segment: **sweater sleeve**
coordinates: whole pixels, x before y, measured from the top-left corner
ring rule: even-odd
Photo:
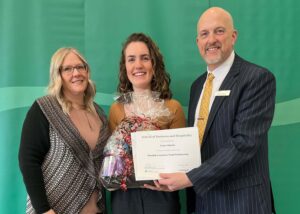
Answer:
[[[48,211],[50,208],[47,198],[44,183],[42,171],[41,167],[45,157],[50,147],[49,130],[49,123],[44,115],[37,102],[34,102],[28,112],[24,121],[21,135],[21,139],[19,151],[19,165],[21,172],[23,176],[23,180],[28,193],[32,204],[37,213],[42,213]]]
[[[166,106],[174,113],[174,117],[170,125],[170,129],[178,128],[182,128],[186,126],[185,117],[183,109],[181,105],[177,100],[171,99],[166,102]]]
[[[109,119],[109,126],[112,133],[120,123],[125,116],[124,109],[123,105],[119,103],[115,102],[116,103],[113,103],[111,107],[109,112],[109,116],[108,121]]]

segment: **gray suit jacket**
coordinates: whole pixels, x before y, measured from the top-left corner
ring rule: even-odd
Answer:
[[[272,213],[272,207],[269,172],[268,153],[268,131],[270,127],[274,113],[276,85],[274,76],[266,69],[246,61],[235,54],[234,62],[219,90],[230,90],[230,96],[216,96],[210,112],[204,135],[201,151],[202,164],[199,168],[195,168],[186,174],[193,183],[193,188],[188,190],[187,198],[188,202],[188,208],[193,208],[193,200],[192,193],[196,193],[195,201],[196,213],[207,214],[260,214]],[[188,125],[193,127],[196,108],[206,77],[206,72],[194,82],[191,87],[188,118]]]

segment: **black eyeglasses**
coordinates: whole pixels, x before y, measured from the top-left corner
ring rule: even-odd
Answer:
[[[62,66],[59,68],[60,72],[66,73],[69,74],[73,73],[75,69],[80,73],[81,73],[87,72],[87,65],[83,64],[79,64],[79,65],[72,66],[68,66],[64,67]]]

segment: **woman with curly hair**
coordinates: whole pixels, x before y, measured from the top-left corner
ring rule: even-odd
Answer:
[[[119,69],[119,80],[118,91],[121,95],[111,107],[109,115],[109,124],[111,131],[115,131],[118,126],[126,117],[142,115],[152,117],[160,117],[156,120],[160,129],[168,129],[185,127],[185,118],[183,110],[179,102],[173,99],[171,91],[169,87],[170,81],[170,75],[166,72],[162,54],[157,46],[150,37],[142,33],[133,33],[127,39],[123,45],[120,61]],[[140,188],[128,188],[127,191],[117,190],[112,192],[111,197],[113,214],[130,214],[134,213],[141,214],[180,214],[179,196],[178,192],[164,192],[147,189],[142,187]]]

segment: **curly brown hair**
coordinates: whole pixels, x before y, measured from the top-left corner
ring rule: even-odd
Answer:
[[[168,99],[172,98],[172,93],[169,87],[171,81],[170,76],[165,69],[165,63],[164,65],[163,57],[158,47],[152,39],[148,36],[142,33],[132,33],[127,39],[123,45],[119,66],[119,83],[117,89],[119,93],[125,93],[133,91],[132,85],[127,76],[126,68],[125,63],[125,52],[128,45],[133,42],[142,42],[146,45],[149,50],[151,61],[153,66],[154,74],[151,83],[151,90],[153,91],[160,92],[160,99]]]

